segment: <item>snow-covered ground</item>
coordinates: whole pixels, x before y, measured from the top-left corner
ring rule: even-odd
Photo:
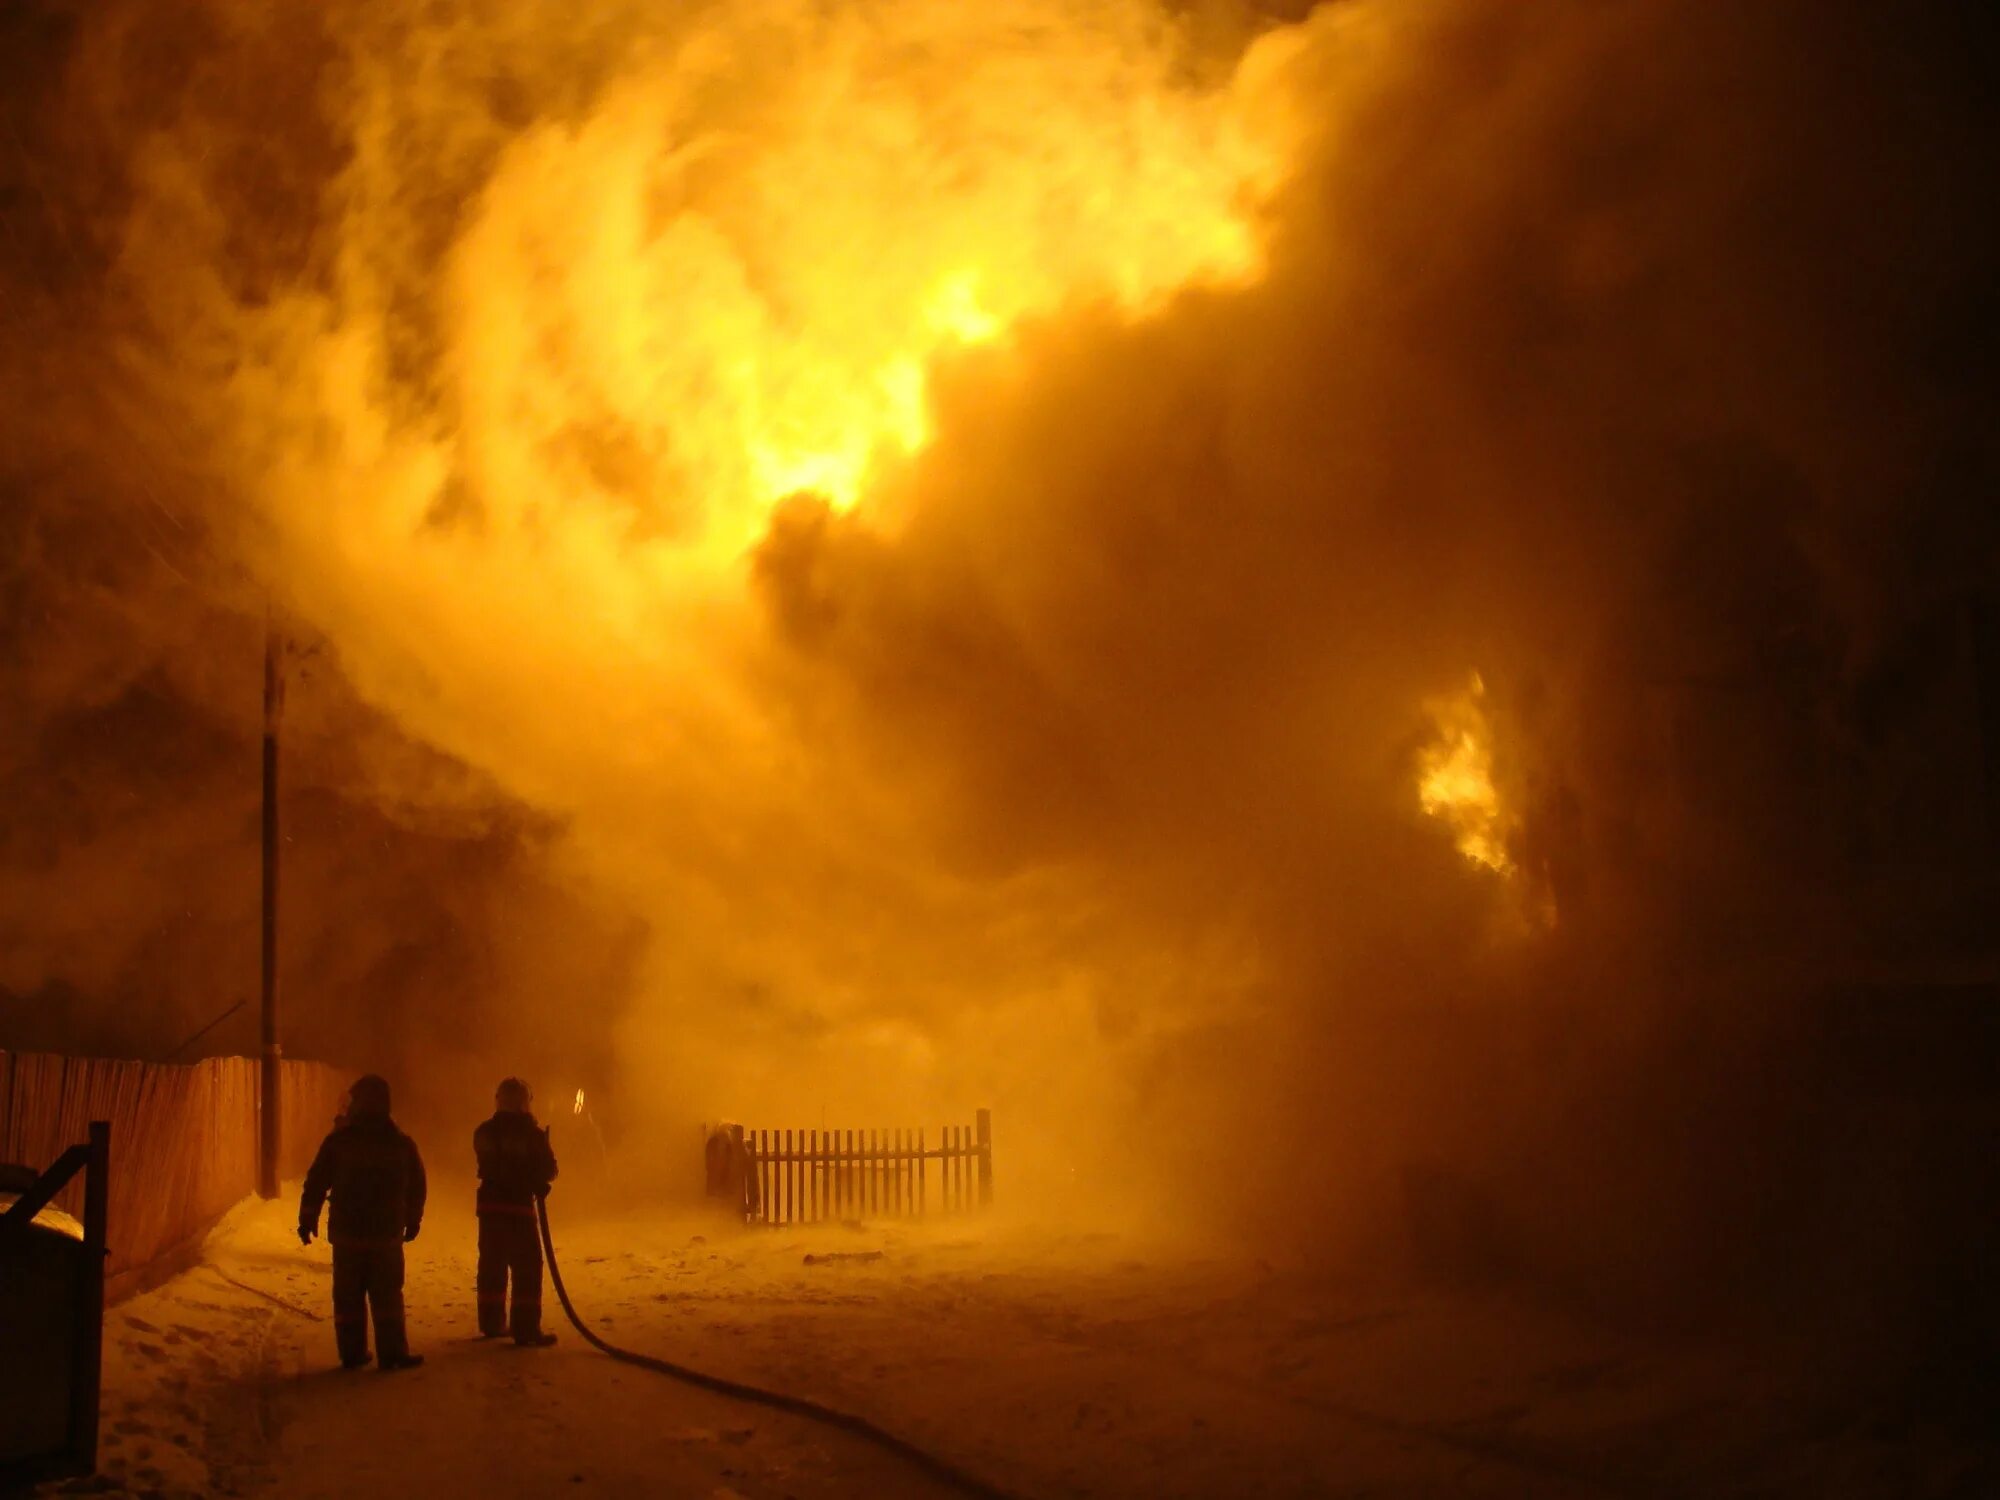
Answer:
[[[1004,1223],[760,1231],[660,1215],[565,1218],[560,1194],[550,1201],[566,1277],[581,1312],[613,1343],[852,1409],[1018,1496],[1222,1497],[1253,1496],[1935,1495],[1991,1493],[1992,1450],[1881,1436],[1811,1382],[1811,1364],[1783,1351],[1616,1337],[1511,1303],[1315,1276],[1239,1259],[1167,1252],[1115,1236],[1052,1233]],[[409,1262],[413,1343],[429,1362],[414,1373],[339,1372],[328,1322],[329,1254],[297,1245],[292,1201],[241,1206],[211,1237],[205,1262],[108,1316],[102,1489],[131,1495],[476,1496],[917,1497],[949,1493],[890,1454],[805,1420],[724,1399],[591,1352],[547,1305],[563,1342],[540,1353],[474,1340],[470,1194],[444,1185]]]

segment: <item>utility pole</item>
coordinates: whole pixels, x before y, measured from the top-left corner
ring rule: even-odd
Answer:
[[[281,1143],[282,1083],[277,956],[280,855],[278,733],[283,708],[282,643],[273,617],[267,614],[264,672],[264,709],[262,751],[262,947],[259,1195],[266,1200],[278,1197]]]

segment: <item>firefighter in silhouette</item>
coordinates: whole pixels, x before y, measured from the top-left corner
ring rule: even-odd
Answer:
[[[535,1201],[547,1194],[558,1170],[547,1132],[531,1114],[532,1092],[524,1081],[510,1077],[498,1084],[494,1116],[476,1128],[473,1139],[479,1182],[477,1205],[479,1228],[476,1287],[480,1334],[486,1338],[511,1333],[516,1345],[541,1348],[555,1343],[555,1334],[541,1330],[542,1260]]]
[[[351,1086],[347,1107],[321,1145],[305,1179],[298,1228],[301,1244],[309,1244],[318,1231],[321,1207],[332,1197],[326,1235],[332,1247],[334,1323],[340,1363],[350,1370],[368,1362],[368,1319],[372,1310],[377,1363],[386,1371],[420,1366],[424,1357],[409,1353],[404,1318],[404,1244],[417,1238],[425,1206],[426,1177],[417,1146],[390,1119],[390,1086],[379,1076],[367,1075]]]

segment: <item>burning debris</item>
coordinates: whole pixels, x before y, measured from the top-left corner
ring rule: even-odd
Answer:
[[[1444,822],[1454,833],[1456,846],[1465,857],[1502,875],[1514,874],[1516,865],[1507,850],[1506,819],[1493,781],[1491,727],[1482,705],[1486,685],[1476,672],[1465,690],[1454,698],[1434,700],[1429,707],[1437,738],[1421,752],[1418,794],[1424,812]]]

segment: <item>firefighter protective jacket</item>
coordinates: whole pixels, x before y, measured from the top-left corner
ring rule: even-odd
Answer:
[[[301,1227],[317,1226],[322,1204],[332,1196],[327,1236],[334,1246],[375,1247],[398,1245],[415,1236],[422,1222],[427,1190],[425,1171],[416,1144],[385,1116],[352,1117],[326,1136],[306,1176],[300,1210]]]
[[[557,1163],[547,1136],[530,1113],[502,1110],[476,1128],[473,1138],[480,1184],[478,1202],[479,1212],[532,1212],[534,1199],[547,1193],[557,1174]]]

